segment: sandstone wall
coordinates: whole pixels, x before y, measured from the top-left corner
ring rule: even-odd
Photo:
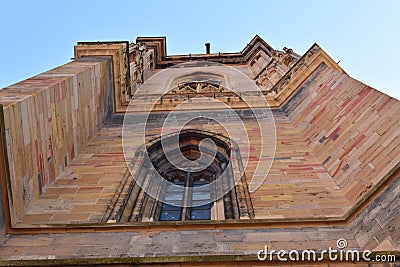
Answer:
[[[379,184],[383,177],[387,176],[390,171],[400,164],[400,105],[399,101],[348,76],[322,64],[309,77],[300,87],[295,96],[284,105],[283,109],[289,116],[295,128],[301,130],[304,141],[312,150],[313,155],[321,162],[333,179],[339,186],[346,197],[353,202],[362,198],[368,189]]]
[[[108,60],[94,59],[90,61],[86,61],[69,63],[10,86],[0,91],[0,103],[3,107],[4,117],[4,129],[6,142],[8,166],[8,190],[12,221],[17,222],[20,218],[30,207],[30,203],[44,191],[47,185],[53,181],[76,156],[82,146],[90,140],[102,126],[109,113],[110,99],[110,74]]]

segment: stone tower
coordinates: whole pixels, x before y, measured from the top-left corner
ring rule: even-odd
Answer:
[[[385,256],[389,265],[400,255],[400,105],[399,101],[352,78],[316,43],[302,56],[289,48],[275,49],[256,35],[242,51],[235,53],[211,53],[209,43],[204,54],[167,55],[166,37],[137,37],[135,44],[127,41],[103,42],[79,42],[74,48],[75,60],[66,64],[0,90],[1,118],[1,225],[0,265],[29,266],[168,266],[239,265],[243,266],[308,264],[329,265],[369,264],[365,258],[346,260],[343,255],[367,252],[368,259],[375,261]],[[325,253],[330,247],[342,253],[336,260]],[[302,260],[304,249],[308,258]]]

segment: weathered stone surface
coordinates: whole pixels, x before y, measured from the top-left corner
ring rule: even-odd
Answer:
[[[396,251],[400,250],[400,181],[398,169],[400,160],[400,102],[351,78],[316,44],[302,57],[287,49],[283,51],[274,50],[257,35],[242,52],[223,55],[195,55],[196,60],[207,59],[228,63],[234,67],[221,76],[221,67],[196,61],[185,67],[176,67],[162,73],[154,69],[194,60],[189,56],[166,56],[164,39],[141,39],[150,47],[146,50],[144,43],[130,47],[119,44],[86,44],[77,48],[81,56],[91,56],[68,64],[4,89],[0,93],[0,102],[3,106],[3,147],[7,153],[2,157],[8,167],[2,174],[9,197],[9,206],[11,227],[0,248],[0,264],[56,265],[91,264],[168,264],[180,266],[195,265],[229,265],[236,261],[241,266],[262,266],[255,254],[266,246],[271,249],[320,250],[337,247],[336,240],[344,238],[347,242],[347,248]],[[189,222],[144,222],[125,225],[99,225],[108,209],[120,204],[117,196],[128,195],[130,186],[119,188],[127,169],[122,144],[122,115],[112,113],[124,111],[132,93],[152,74],[154,79],[145,89],[140,103],[130,111],[137,115],[154,103],[153,94],[170,86],[171,92],[162,100],[158,101],[147,123],[146,134],[148,140],[160,136],[164,120],[170,110],[189,99],[188,109],[173,117],[177,124],[187,122],[192,114],[202,118],[187,125],[193,129],[226,135],[226,126],[236,132],[239,125],[233,120],[236,114],[250,134],[250,143],[241,138],[236,139],[241,157],[250,157],[245,172],[248,184],[252,178],[258,163],[273,162],[268,175],[259,188],[247,196],[254,210],[254,220],[240,220]],[[272,113],[262,117],[264,123],[274,120],[276,131],[276,150],[274,156],[260,155],[261,140],[259,126],[243,97],[247,94],[252,104],[258,105],[265,99],[273,108]],[[143,145],[137,136],[129,136],[123,145],[135,150]],[[234,113],[214,108],[212,99],[216,99],[235,109]],[[185,79],[223,79],[221,84],[212,86],[203,80],[185,81]],[[248,86],[249,79],[255,80],[262,91],[253,92]],[[112,58],[113,66],[99,50]],[[239,89],[238,93],[227,92],[229,88]],[[192,99],[192,95],[201,96],[200,100]],[[208,117],[219,118],[218,123]]]

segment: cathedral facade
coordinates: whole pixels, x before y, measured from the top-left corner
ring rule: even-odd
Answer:
[[[400,101],[350,77],[322,48],[315,44],[302,56],[290,48],[275,49],[257,35],[239,53],[213,53],[207,42],[205,54],[167,55],[166,37],[138,37],[134,43],[126,41],[104,42],[78,42],[74,49],[74,59],[68,63],[0,90],[1,118],[1,167],[0,266],[205,266],[334,265],[395,266],[400,254]]]

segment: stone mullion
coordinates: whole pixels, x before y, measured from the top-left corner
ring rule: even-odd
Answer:
[[[225,218],[232,218],[234,217],[233,210],[232,202],[231,200],[229,190],[230,192],[230,185],[226,169],[221,175],[220,178],[222,181],[222,189],[224,193],[223,198],[225,214]]]
[[[235,153],[232,153],[231,157],[233,166],[234,174],[236,184],[235,189],[237,197],[238,204],[239,210],[240,218],[244,218],[246,219],[250,218],[246,201],[245,188],[244,189],[243,185],[242,176],[243,178],[242,172],[244,174],[242,166],[239,163],[240,157],[239,152],[240,154],[239,148],[235,148]],[[239,178],[237,182],[236,180],[237,178]]]
[[[181,220],[185,221],[186,220],[190,220],[190,209],[192,193],[192,186],[193,184],[191,180],[191,175],[189,171],[187,174],[187,176],[185,182],[185,190],[183,196],[183,206],[182,211]]]
[[[141,177],[145,177],[143,179],[143,183],[139,183],[137,184],[142,184],[141,189],[139,192],[139,193],[134,206],[132,210],[131,217],[130,215],[129,221],[133,221],[139,216],[141,209],[143,205],[143,201],[145,197],[147,188],[150,180],[151,178],[151,173],[147,167],[145,174]]]
[[[122,215],[125,222],[130,221],[131,221],[132,214],[134,209],[137,204],[138,206],[138,198],[140,193],[142,189],[142,187],[149,170],[146,163],[143,160],[139,170],[136,173],[135,178],[132,182],[133,184],[132,188],[129,192],[129,200],[128,198],[129,207],[127,204],[124,208]]]
[[[233,218],[231,219],[238,219],[240,218],[239,209],[237,201],[237,197],[235,188],[236,186],[234,179],[228,179],[231,181],[233,180],[234,185],[230,191],[231,203],[232,203],[233,211]],[[233,177],[233,175],[232,164],[228,164],[228,167],[229,177]],[[225,217],[226,219],[226,216]]]
[[[239,204],[240,207],[243,208],[243,212],[245,209],[246,215],[246,217],[248,217],[251,219],[255,218],[254,217],[254,211],[252,203],[250,194],[248,190],[247,178],[246,177],[242,163],[242,161],[239,148],[237,148],[236,153],[236,157],[237,157],[236,161],[238,165],[238,170],[243,174],[240,179],[240,183],[241,198],[242,198]],[[242,204],[245,207],[241,207]]]
[[[158,220],[158,216],[156,216],[156,213],[159,202],[159,200],[161,196],[162,189],[166,187],[162,186],[165,184],[165,180],[161,178],[162,179],[152,179],[151,183],[148,188],[149,188],[149,192],[146,197],[144,205],[145,209],[142,212],[142,221],[156,221]]]
[[[122,212],[118,221],[121,222],[128,222],[131,216],[133,208],[136,202],[138,194],[140,191],[140,187],[135,183],[132,190],[129,195],[129,199],[128,199],[124,208]]]
[[[119,221],[121,214],[122,214],[127,203],[128,197],[130,196],[134,183],[135,183],[130,170],[135,170],[133,169],[138,168],[136,175],[142,171],[143,157],[142,153],[135,154],[133,161],[132,159],[133,165],[128,167],[120,184],[113,199],[110,204],[108,209],[104,215],[102,221],[105,222],[115,222]]]

